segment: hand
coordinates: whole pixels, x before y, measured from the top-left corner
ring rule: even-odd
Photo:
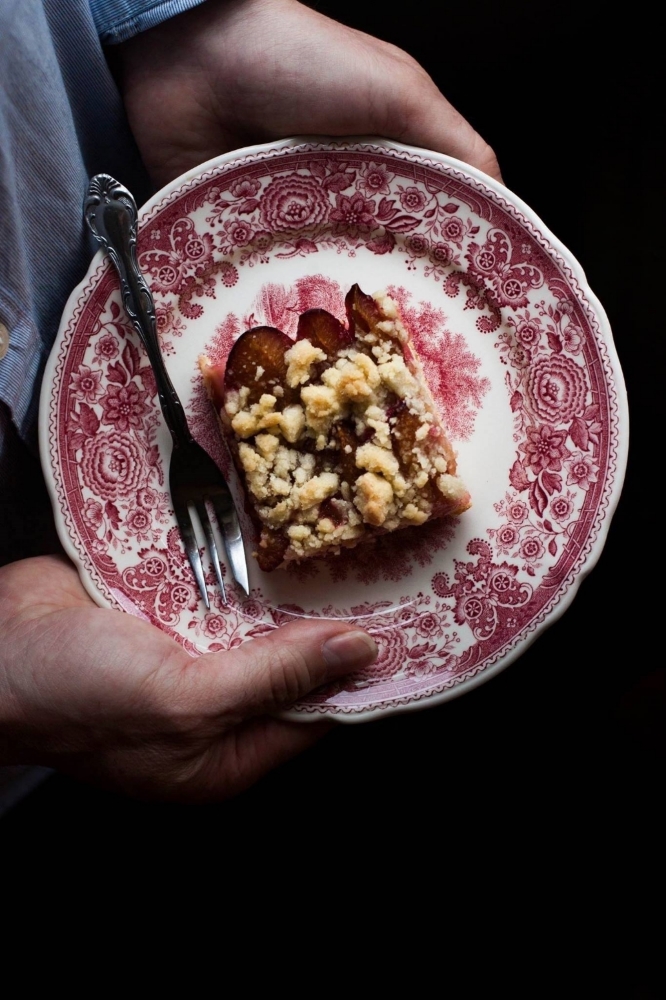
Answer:
[[[292,0],[207,0],[203,4],[131,39],[117,49],[119,79],[130,123],[145,163],[159,186],[211,157],[245,145],[301,134],[342,135],[379,135],[453,155],[501,180],[495,153],[450,104],[419,64],[401,49],[338,23]]]
[[[245,789],[273,767],[311,745],[331,727],[329,723],[292,723],[269,717],[327,681],[372,662],[377,652],[370,636],[339,622],[311,620],[290,624],[228,652],[192,658],[171,638],[146,622],[125,613],[96,607],[83,589],[74,567],[62,557],[47,556],[18,562],[0,569],[0,763],[40,763],[128,794],[186,801],[219,800]]]

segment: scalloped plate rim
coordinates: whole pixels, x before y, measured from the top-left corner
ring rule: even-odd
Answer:
[[[452,156],[374,136],[330,137],[302,135],[281,140],[244,147],[214,157],[180,175],[152,195],[139,209],[139,224],[148,221],[152,213],[187,183],[223,165],[248,156],[314,144],[323,149],[373,147],[398,151],[433,164],[441,164],[457,170],[489,188],[526,217],[544,239],[568,264],[597,319],[613,376],[617,408],[617,446],[615,474],[605,510],[599,521],[597,533],[587,556],[558,600],[515,646],[469,678],[456,681],[439,692],[404,695],[406,701],[373,707],[329,710],[324,706],[293,707],[276,714],[282,719],[306,723],[320,721],[325,718],[342,723],[357,723],[436,706],[459,697],[494,677],[521,656],[545,630],[559,620],[571,605],[581,584],[596,565],[601,555],[622,490],[627,464],[629,433],[629,416],[625,383],[609,321],[602,304],[590,287],[583,267],[567,247],[558,239],[529,205],[502,184],[480,170]],[[40,395],[38,420],[40,457],[59,537],[65,551],[78,570],[82,585],[98,606],[117,610],[119,605],[107,600],[97,588],[78,554],[68,531],[57,499],[56,484],[51,465],[48,430],[52,384],[57,363],[57,350],[62,336],[74,314],[76,305],[86,286],[102,268],[111,266],[101,249],[95,253],[83,278],[72,290],[65,305],[54,343],[46,363]]]

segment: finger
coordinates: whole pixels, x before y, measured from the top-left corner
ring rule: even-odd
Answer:
[[[200,712],[205,717],[219,717],[225,727],[261,715],[272,714],[292,704],[313,690],[333,680],[369,665],[377,658],[377,647],[373,639],[365,632],[344,623],[327,620],[309,619],[287,624],[264,637],[256,638],[228,652],[206,654],[187,663],[180,678],[181,702],[188,712]]]
[[[498,161],[493,150],[458,111],[438,91],[422,103],[412,108],[405,116],[406,123],[401,133],[400,141],[453,156],[475,167],[496,180],[503,182]]]
[[[387,46],[393,55],[391,81],[389,86],[384,67],[377,71],[378,83],[384,94],[384,118],[382,134],[406,143],[433,150],[455,157],[481,170],[496,180],[502,181],[499,165],[493,149],[444,96],[424,69],[406,53],[393,46]]]

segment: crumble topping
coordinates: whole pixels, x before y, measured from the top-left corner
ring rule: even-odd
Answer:
[[[237,408],[239,404],[239,399],[233,399],[227,405],[227,413],[232,417],[231,426],[238,436],[243,439],[249,438],[261,431],[274,428],[280,431],[288,442],[293,444],[298,440],[306,422],[306,417],[302,407],[298,405],[287,406],[283,411],[276,411],[275,406],[277,402],[276,396],[267,393],[262,395],[258,403],[254,404],[247,410]]]
[[[293,347],[285,353],[285,360],[288,364],[286,379],[288,385],[293,388],[308,381],[310,377],[311,366],[318,361],[326,361],[326,354],[319,348],[315,347],[307,340],[301,340],[295,342]]]
[[[467,490],[456,474],[456,462],[415,352],[392,299],[383,291],[371,299],[354,286],[348,297],[349,331],[321,309],[302,315],[296,342],[272,328],[259,328],[244,335],[258,340],[256,357],[251,344],[239,362],[230,355],[223,392],[211,391],[218,404],[222,400],[221,419],[236,435],[235,450],[256,513],[264,526],[258,558],[271,568],[285,560],[338,552],[341,546],[352,546],[376,533],[426,522],[430,517],[462,512],[470,505]],[[212,378],[211,368],[203,358],[202,369],[208,381]]]

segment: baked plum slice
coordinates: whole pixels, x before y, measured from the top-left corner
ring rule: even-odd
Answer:
[[[283,533],[270,530],[264,526],[261,530],[261,538],[256,555],[258,565],[261,570],[265,572],[270,572],[279,567],[283,561],[285,553],[288,547],[288,539]]]
[[[392,428],[392,438],[393,450],[400,463],[401,470],[404,475],[408,473],[414,461],[414,455],[413,450],[416,443],[416,433],[421,423],[418,417],[411,413],[402,400],[398,400],[390,407],[389,416]]]
[[[408,409],[402,400],[398,400],[391,408],[393,450],[400,464],[401,472],[409,479],[418,469],[415,462],[414,449],[417,443],[416,433],[421,425],[419,418]],[[459,501],[452,501],[444,496],[437,487],[435,480],[431,477],[420,491],[431,505],[433,518],[443,517],[459,507]],[[456,469],[455,453],[444,442],[440,442],[448,462],[448,472],[454,476]],[[432,426],[429,435],[439,438],[441,434],[439,427]]]
[[[350,346],[354,341],[353,335],[335,316],[323,309],[310,309],[299,316],[296,340],[306,339],[324,352],[329,360],[335,357],[338,351]]]
[[[221,379],[223,392],[244,387],[249,388],[248,404],[257,403],[264,393],[273,393],[275,386],[281,386],[285,392],[277,404],[287,405],[298,400],[298,392],[289,388],[286,383],[287,364],[285,360],[285,352],[294,344],[289,336],[276,328],[264,326],[250,329],[242,334],[235,342],[228,357],[224,374],[219,367],[214,369],[215,389]]]
[[[354,284],[346,295],[345,306],[350,334],[354,340],[356,328],[357,327],[365,333],[369,332],[384,318],[374,298],[362,292],[358,284]]]
[[[352,487],[363,471],[356,466],[356,451],[359,444],[359,440],[349,422],[343,421],[335,426],[334,433],[339,449],[336,459],[340,469],[342,481],[346,481]]]

